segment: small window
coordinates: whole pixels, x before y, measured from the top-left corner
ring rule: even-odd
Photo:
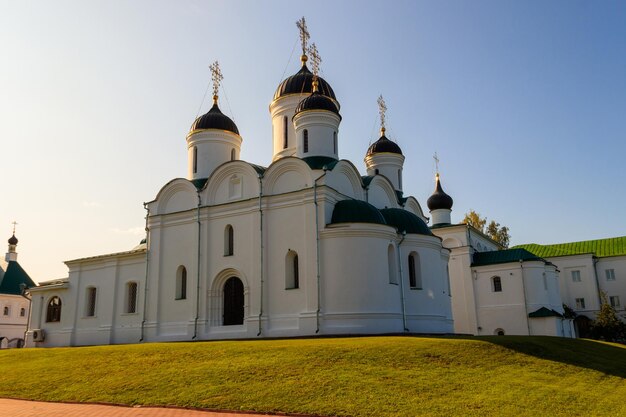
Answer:
[[[379,169],[375,169],[375,175],[379,175]]]
[[[609,281],[615,281],[615,273],[614,269],[606,269],[605,272],[606,280]]]
[[[580,310],[581,309],[585,309],[585,299],[583,298],[575,298],[576,308]]]
[[[284,140],[283,149],[287,149],[288,147],[288,118],[285,116],[283,120],[284,123],[283,124]]]
[[[25,317],[26,313],[26,309],[25,308],[21,308],[20,311],[20,317]]]
[[[396,262],[395,251],[393,245],[389,245],[388,248],[388,263],[389,283],[392,284],[396,284],[398,283],[396,273]]]
[[[421,268],[419,256],[416,252],[413,252],[409,255],[408,260],[409,280],[410,288],[415,289],[422,289]]]
[[[178,300],[186,299],[187,279],[187,269],[182,265],[178,267],[176,278],[176,290],[175,299]]]
[[[573,270],[575,271],[571,271],[571,275],[573,283],[574,282],[581,282],[581,275],[579,270]]]
[[[609,299],[611,307],[615,308],[619,308],[620,307],[620,303],[619,296],[610,296]]]
[[[193,172],[194,174],[197,173],[197,148],[195,145],[193,148]]]
[[[6,305],[3,309],[3,315],[5,316],[9,316],[10,314],[10,308],[7,306]]]
[[[234,253],[234,231],[232,226],[231,225],[227,225],[225,229],[224,236],[224,256],[232,256]]]
[[[303,132],[303,151],[304,153],[308,153],[309,148],[308,131],[306,128]]]
[[[401,190],[402,186],[402,182],[401,171],[399,170],[397,171],[398,181],[398,186]]]
[[[47,307],[46,322],[60,322],[62,304],[61,299],[57,296],[53,296],[50,300]]]
[[[285,279],[286,277],[285,286],[286,289],[295,289],[299,288],[299,260],[298,255],[295,251],[289,250],[286,257],[285,272]]]
[[[333,132],[333,146],[334,154],[337,154],[337,132]]]
[[[446,275],[448,292],[448,296],[450,297],[452,296],[451,291],[450,276],[449,271],[449,267],[450,266],[446,265]]]
[[[137,289],[138,287],[136,282],[130,282],[127,285],[126,297],[127,295],[126,304],[126,308],[125,313],[136,313],[137,303]]]
[[[233,161],[237,158],[235,158],[236,154],[235,149],[232,149],[231,152],[231,161]]]
[[[493,292],[502,292],[502,286],[501,279],[499,276],[496,276],[492,277],[492,288]]]
[[[87,287],[86,297],[86,301],[85,316],[90,317],[94,317],[95,315],[96,299],[97,295],[97,291],[95,287],[89,287],[88,289]]]
[[[503,336],[505,335],[505,331],[503,329],[499,328],[494,331],[495,336],[496,335],[499,336]]]

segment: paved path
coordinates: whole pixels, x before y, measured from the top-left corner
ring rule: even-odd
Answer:
[[[91,404],[75,404],[4,399],[0,398],[0,417],[259,417],[261,414],[234,413],[232,412],[215,412],[170,408],[148,407],[129,407]]]

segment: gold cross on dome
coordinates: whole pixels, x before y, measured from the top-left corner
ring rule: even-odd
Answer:
[[[300,38],[302,49],[302,54],[304,55],[306,54],[308,41],[310,39],[310,35],[307,28],[305,19],[303,16],[301,19],[296,22],[296,24],[299,30],[300,34]]]
[[[386,118],[386,114],[387,108],[386,104],[382,95],[381,94],[378,98],[377,103],[378,101],[379,112],[381,124],[381,130],[383,131],[385,130]]]
[[[13,223],[12,221],[13,229],[13,235],[15,235],[16,225],[18,224],[15,220]]]
[[[213,95],[214,101],[216,101],[218,94],[220,85],[223,78],[218,61],[216,61],[210,65],[209,68],[211,70],[213,86]]]
[[[435,160],[436,170],[437,175],[439,171],[438,169],[439,159],[436,151],[433,156],[434,162]]]
[[[319,71],[320,65],[322,61],[316,46],[315,43],[312,43],[308,50],[309,54],[311,58],[314,77],[317,78]]]

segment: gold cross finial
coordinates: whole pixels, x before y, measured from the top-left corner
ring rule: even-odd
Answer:
[[[220,85],[223,78],[218,61],[216,61],[210,65],[209,68],[212,74],[213,90],[213,96],[214,104],[217,104],[218,94]]]
[[[318,91],[318,77],[320,65],[322,61],[316,46],[315,43],[312,43],[308,50],[310,56],[312,61],[313,75],[313,79],[312,83],[313,91],[314,92]]]
[[[303,56],[306,56],[307,46],[309,38],[310,40],[310,35],[307,28],[306,24],[305,17],[302,17],[301,19],[296,22],[296,24],[299,30],[300,34],[300,39],[302,48],[302,52]]]
[[[438,166],[439,162],[439,159],[436,151],[433,156],[434,162],[435,160],[436,172],[437,177],[439,174]]]
[[[386,129],[385,124],[386,126],[386,114],[387,108],[386,104],[382,95],[380,95],[377,100],[379,109],[380,120],[381,124],[381,135],[384,135]]]

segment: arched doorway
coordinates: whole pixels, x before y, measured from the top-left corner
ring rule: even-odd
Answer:
[[[244,287],[242,282],[239,278],[231,277],[225,282],[223,292],[223,325],[241,325],[244,321]]]

